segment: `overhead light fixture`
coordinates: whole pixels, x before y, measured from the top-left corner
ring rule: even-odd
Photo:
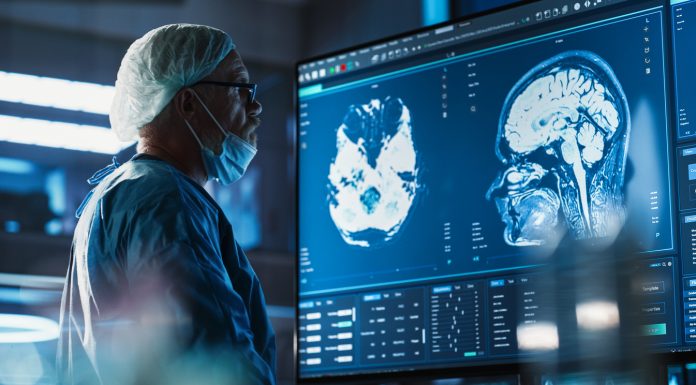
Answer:
[[[27,315],[13,314],[0,314],[0,344],[30,343],[54,340],[58,338],[59,334],[59,324],[53,320],[43,317]]]
[[[108,128],[96,126],[84,125],[36,119],[24,118],[5,115],[0,115],[0,141],[4,141],[16,143],[99,153],[108,154],[115,154],[134,143],[132,142],[120,142]]]
[[[34,172],[36,168],[32,163],[27,161],[16,159],[10,158],[0,157],[0,172],[6,173],[19,174],[28,174]]]
[[[18,103],[76,111],[80,111],[104,115],[108,115],[112,99],[115,91],[115,87],[93,83],[81,82],[55,78],[45,77],[0,71],[0,101]]]
[[[44,289],[62,290],[65,282],[65,277],[61,276],[30,275],[26,274],[22,274],[0,273],[0,286],[13,286]]]

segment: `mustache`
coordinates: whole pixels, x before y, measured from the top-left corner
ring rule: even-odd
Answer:
[[[249,116],[248,119],[248,126],[251,127],[256,128],[260,125],[262,121],[259,117],[253,116]]]

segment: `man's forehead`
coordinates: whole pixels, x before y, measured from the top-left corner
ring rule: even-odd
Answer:
[[[233,70],[242,71],[246,71],[246,68],[243,62],[241,57],[236,51],[232,51],[228,56],[229,57],[226,58],[231,60],[230,66]]]
[[[214,74],[222,76],[225,80],[229,81],[234,78],[240,78],[238,77],[248,78],[248,71],[242,60],[241,56],[237,52],[235,49],[228,54],[215,71]]]

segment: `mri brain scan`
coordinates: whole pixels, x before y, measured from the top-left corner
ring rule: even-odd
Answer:
[[[388,97],[384,100],[374,99],[364,105],[351,105],[336,133],[336,154],[330,166],[328,178],[328,198],[330,215],[344,241],[348,244],[361,247],[380,246],[392,240],[402,227],[407,219],[417,193],[418,179],[417,154],[413,143],[410,111],[401,99]]]
[[[624,178],[630,130],[629,110],[623,90],[611,67],[599,55],[586,51],[569,51],[550,58],[528,71],[513,87],[506,98],[499,121],[495,153],[503,166],[487,192],[487,200],[493,200],[505,226],[504,237],[507,244],[514,246],[545,245],[555,233],[549,230],[563,226],[577,239],[599,238],[611,235],[625,218],[624,191]]]

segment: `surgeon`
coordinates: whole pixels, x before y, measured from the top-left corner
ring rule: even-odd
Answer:
[[[178,24],[156,28],[134,42],[126,52],[117,75],[110,119],[115,134],[124,141],[138,139],[137,154],[122,166],[115,161],[88,180],[94,187],[79,209],[62,299],[57,362],[58,383],[73,384],[275,384],[275,337],[266,310],[262,287],[222,210],[202,186],[211,179],[225,186],[241,178],[256,152],[256,131],[262,109],[246,68],[230,36],[220,30],[202,25]]]

